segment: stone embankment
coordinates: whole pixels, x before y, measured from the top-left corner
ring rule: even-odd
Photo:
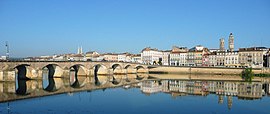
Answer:
[[[205,74],[222,75],[237,75],[241,74],[244,69],[242,68],[232,68],[214,67],[180,67],[162,66],[154,66],[150,68],[149,71],[150,75],[152,73],[171,74]],[[270,68],[254,68],[253,71],[256,74],[262,73],[266,74],[270,74]]]

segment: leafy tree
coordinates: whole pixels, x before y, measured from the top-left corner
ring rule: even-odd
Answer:
[[[158,64],[161,65],[162,65],[162,61],[158,61]]]
[[[252,82],[252,80],[254,77],[254,73],[252,72],[252,68],[245,68],[245,69],[242,73],[242,79],[245,79],[245,81],[250,82]]]

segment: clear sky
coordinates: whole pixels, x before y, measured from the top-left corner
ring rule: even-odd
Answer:
[[[76,53],[78,46],[82,46],[84,51],[95,50],[99,52],[127,52],[138,53],[145,47],[149,46],[161,49],[170,49],[173,45],[190,47],[200,44],[209,48],[219,48],[219,38],[224,37],[226,49],[228,46],[228,37],[231,31],[235,38],[235,47],[262,46],[270,47],[270,0],[0,0],[0,55],[5,55],[5,41],[9,41],[11,57],[22,57],[31,56],[50,55],[64,53]]]

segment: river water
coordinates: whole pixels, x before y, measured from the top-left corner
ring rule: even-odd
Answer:
[[[244,113],[249,114],[270,114],[270,110],[269,83],[262,81],[245,82],[240,80],[232,80],[225,77],[217,79],[196,78],[178,75],[180,76],[144,75],[137,75],[120,75],[108,76],[88,77],[80,76],[68,79],[60,78],[54,78],[39,80],[34,80],[10,82],[4,82],[0,83],[0,114],[53,114],[127,114],[133,113],[136,114],[140,113],[165,114],[194,114],[198,113],[203,114],[240,114]]]

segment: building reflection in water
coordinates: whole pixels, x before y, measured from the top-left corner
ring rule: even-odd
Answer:
[[[268,94],[269,96],[269,84],[265,84],[264,83],[265,87],[263,90],[262,82],[254,82],[248,83],[250,82],[229,81],[209,81],[189,80],[148,80],[141,82],[141,91],[146,94],[148,95],[159,92],[170,93],[172,96],[174,98],[178,96],[191,95],[195,95],[206,96],[210,94],[216,94],[218,97],[218,104],[223,104],[226,97],[227,101],[228,109],[231,109],[233,101],[232,97],[234,96],[239,98],[238,99],[250,100],[259,99],[263,97],[263,95]]]
[[[48,78],[48,72],[44,71],[42,80],[26,80],[16,79],[16,82],[6,82],[0,83],[0,93],[1,97],[0,102],[3,102],[11,100],[30,98],[34,97],[45,96],[49,93],[52,93],[48,95],[63,93],[67,93],[72,96],[76,89],[83,91],[90,91],[98,89],[105,90],[106,88],[117,87],[122,87],[126,89],[133,88],[140,88],[141,92],[149,96],[156,93],[162,92],[171,94],[172,97],[175,98],[182,96],[192,95],[201,96],[206,96],[210,94],[214,94],[217,95],[217,104],[224,104],[224,100],[227,104],[228,109],[231,109],[233,105],[233,97],[236,97],[241,100],[250,100],[261,99],[265,95],[269,95],[269,83],[255,82],[229,81],[221,81],[193,80],[187,79],[183,80],[179,79],[153,79],[147,78],[147,75],[139,75],[135,74],[125,75],[117,75],[109,76],[105,75],[93,76],[78,76],[75,71],[70,73],[70,78],[67,79],[63,78]],[[45,92],[40,91],[44,90]]]

